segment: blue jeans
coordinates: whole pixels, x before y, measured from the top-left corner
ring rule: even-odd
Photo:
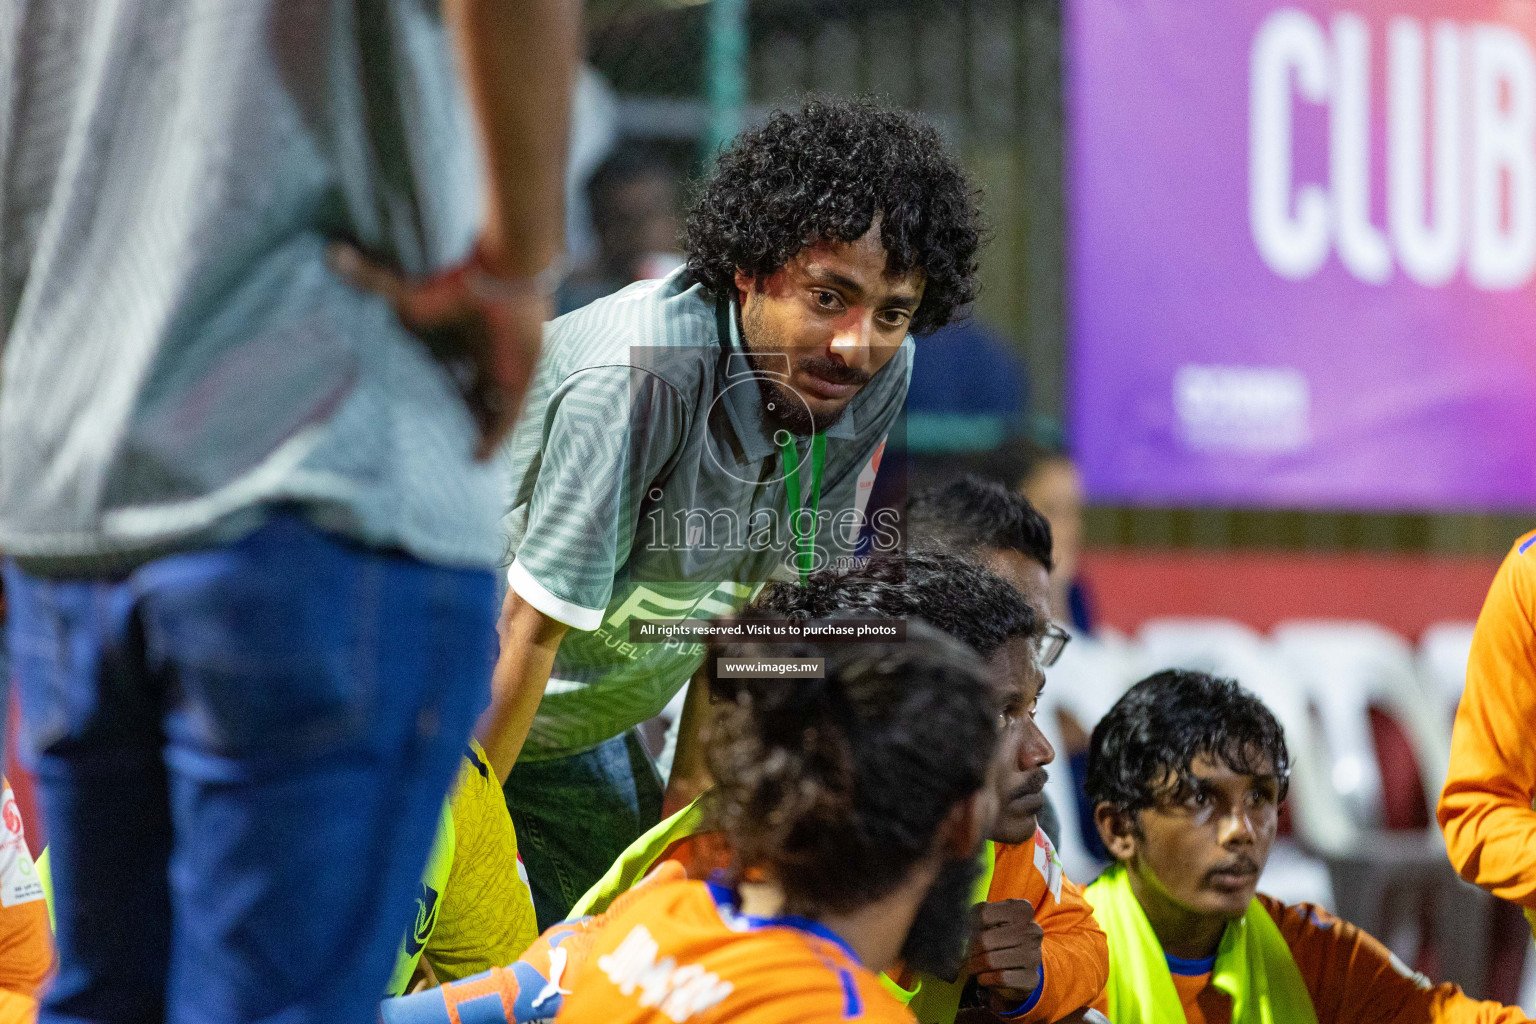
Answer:
[[[231,546],[162,557],[116,579],[51,580],[6,566],[12,652],[20,698],[23,752],[32,764],[50,839],[60,970],[45,999],[41,1022],[362,1024],[375,1021],[379,999],[408,922],[441,804],[476,715],[486,705],[494,645],[494,580],[491,572],[437,568],[398,553],[362,548],[323,533],[296,515],[283,513]]]
[[[564,919],[574,905],[633,841],[660,821],[663,796],[661,781],[633,729],[592,749],[576,755],[535,762],[517,761],[503,788],[513,820],[541,931]]]

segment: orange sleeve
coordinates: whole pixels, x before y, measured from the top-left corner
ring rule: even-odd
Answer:
[[[44,892],[26,844],[20,814],[9,785],[0,780],[0,990],[33,998],[47,979],[53,964],[52,938]]]
[[[37,1003],[29,997],[8,992],[0,991],[0,1024],[36,1024],[38,1013]]]
[[[560,923],[552,926],[539,936],[518,960],[530,965],[547,981],[553,973],[562,973],[568,984],[573,985],[587,965],[593,943],[604,925],[624,913],[635,903],[653,891],[653,887],[684,880],[686,876],[682,864],[668,860],[660,863],[641,881],[618,896],[603,914]],[[563,951],[561,961],[555,958],[555,949]]]
[[[1109,971],[1107,939],[1094,918],[1092,909],[1077,886],[1064,876],[1060,861],[1043,831],[1037,831],[1034,842],[996,847],[994,871],[988,897],[990,902],[1016,898],[1029,900],[1034,909],[1034,917],[1044,931],[1041,951],[1045,985],[1036,1004],[1016,1020],[1031,1024],[1045,1024],[1097,1003],[1104,993]]]
[[[1529,1020],[1519,1008],[1472,999],[1453,983],[1434,985],[1427,977],[1411,970],[1375,938],[1347,921],[1306,903],[1290,907],[1260,893],[1259,898],[1285,938],[1311,995],[1319,1024],[1512,1024]]]
[[[14,906],[0,908],[0,989],[30,997],[36,996],[52,970],[53,953],[46,901],[38,900]]]
[[[1531,808],[1536,794],[1536,743],[1531,739],[1536,728],[1536,534],[1524,536],[1506,558],[1495,579],[1476,625],[1464,692],[1455,719],[1448,776],[1437,811],[1451,861],[1461,876],[1499,897],[1536,909],[1536,812]]]

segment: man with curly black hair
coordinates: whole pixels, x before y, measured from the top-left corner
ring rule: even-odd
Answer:
[[[941,327],[973,298],[981,230],[974,191],[934,130],[916,117],[865,101],[812,100],[739,137],[720,157],[716,173],[697,196],[686,230],[687,266],[666,279],[632,286],[554,321],[519,424],[506,451],[511,473],[510,566],[494,686],[498,699],[480,734],[492,764],[503,777],[542,924],[556,922],[629,843],[661,818],[660,781],[632,731],[685,685],[704,655],[697,643],[648,643],[630,624],[657,618],[708,618],[740,608],[762,582],[853,556],[886,435],[903,405],[910,373],[911,335]],[[702,774],[690,729],[681,733],[667,803],[679,807],[694,795],[687,784]]]
[[[1109,942],[1110,981],[1096,1006],[1117,1024],[1252,1024],[1270,1021],[1291,1024],[1520,1024],[1528,1019],[1521,1009],[1472,999],[1454,984],[1436,984],[1408,967],[1370,934],[1310,903],[1290,906],[1256,891],[1278,829],[1279,809],[1287,794],[1291,762],[1282,727],[1262,701],[1235,682],[1196,671],[1172,669],[1153,674],[1131,688],[1092,731],[1088,784],[1100,833],[1115,863],[1085,891]]]

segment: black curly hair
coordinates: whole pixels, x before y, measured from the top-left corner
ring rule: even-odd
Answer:
[[[996,724],[1000,698],[976,656],[959,642],[920,622],[911,624],[905,642],[828,644],[735,642],[715,646],[706,661],[711,688],[732,694],[713,720],[706,743],[706,759],[715,784],[712,812],[731,842],[738,873],[762,869],[784,890],[786,912],[815,917],[827,911],[848,912],[884,897],[903,881],[912,866],[931,854],[938,831],[953,807],[983,787],[999,736]],[[719,678],[719,657],[750,658],[825,658],[823,679]]]
[[[1190,764],[1201,755],[1214,758],[1241,775],[1271,775],[1277,780],[1279,799],[1284,799],[1290,777],[1290,760],[1282,726],[1261,700],[1234,681],[1191,670],[1173,669],[1156,672],[1134,685],[1095,726],[1091,739],[1086,782],[1087,794],[1094,805],[1107,802],[1128,815],[1151,806],[1174,783],[1190,784]]]
[[[851,571],[824,570],[810,574],[803,585],[775,582],[764,589],[752,607],[759,612],[776,614],[792,621],[829,618],[839,613],[862,612],[873,618],[922,619],[960,640],[987,659],[1013,639],[1037,639],[1046,625],[1014,587],[978,563],[944,551],[911,551],[904,555],[876,556]]]
[[[718,295],[730,294],[738,270],[760,280],[776,271],[807,246],[821,240],[853,242],[867,233],[878,214],[890,273],[922,270],[926,280],[923,299],[910,324],[913,334],[927,334],[953,320],[975,299],[978,251],[985,235],[978,207],[979,196],[932,127],[914,115],[866,99],[848,100],[819,97],[807,100],[797,112],[776,111],[762,127],[739,135],[719,157],[716,171],[697,194],[686,224],[685,248],[690,275]]]
[[[913,540],[974,556],[980,548],[1019,552],[1048,571],[1052,571],[1052,535],[1049,521],[1021,494],[993,481],[968,474],[948,484],[930,488],[911,498],[907,510],[907,524]]]

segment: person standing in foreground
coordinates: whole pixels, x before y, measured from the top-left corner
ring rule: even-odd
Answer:
[[[1097,725],[1092,736],[1088,784],[1101,836],[1116,862],[1085,892],[1109,941],[1110,980],[1098,1008],[1117,1024],[1493,1024],[1525,1022],[1521,1009],[1472,999],[1453,984],[1433,985],[1360,928],[1310,904],[1287,906],[1256,890],[1277,832],[1279,807],[1287,791],[1290,762],[1282,728],[1263,703],[1236,683],[1193,671],[1169,670],[1154,674],[1132,687]]]
[[[1463,694],[1456,714],[1448,775],[1437,812],[1451,862],[1464,879],[1522,907],[1536,931],[1536,739],[1536,531],[1521,537],[1509,552],[1494,581],[1476,625]]]
[[[0,532],[24,739],[50,837],[60,969],[43,1002],[43,1022],[370,1022],[411,909],[447,786],[484,698],[494,627],[497,471],[484,461],[513,421],[537,352],[559,249],[564,140],[579,9],[574,0],[368,0],[163,0],[125,5],[36,0],[0,11],[0,165],[0,322],[5,334],[0,420]]]
[[[629,843],[662,818],[662,786],[633,732],[688,681],[704,655],[699,644],[644,642],[630,627],[650,618],[711,618],[739,609],[763,582],[853,556],[885,436],[902,408],[910,366],[911,337],[947,323],[973,298],[980,231],[974,193],[935,131],[915,117],[867,102],[814,100],[737,138],[688,217],[685,267],[662,281],[638,283],[554,321],[525,412],[509,443],[511,564],[494,682],[498,709],[481,723],[480,740],[502,776],[542,927],[558,921]],[[680,807],[695,795],[699,761],[685,712],[668,802]]]
[[[740,1024],[912,1022],[911,1014],[878,983],[877,973],[903,960],[919,969],[950,975],[958,968],[969,927],[969,896],[979,871],[976,854],[997,810],[994,783],[1002,701],[973,651],[924,623],[913,621],[902,644],[729,644],[711,651],[711,686],[723,705],[707,741],[720,823],[737,857],[735,868],[711,881],[687,880],[680,865],[669,861],[600,916],[553,927],[515,966],[383,1005],[384,1024],[446,1024],[453,1020],[527,1023],[557,1019],[564,1024]],[[723,659],[824,658],[824,679],[722,678]]]

